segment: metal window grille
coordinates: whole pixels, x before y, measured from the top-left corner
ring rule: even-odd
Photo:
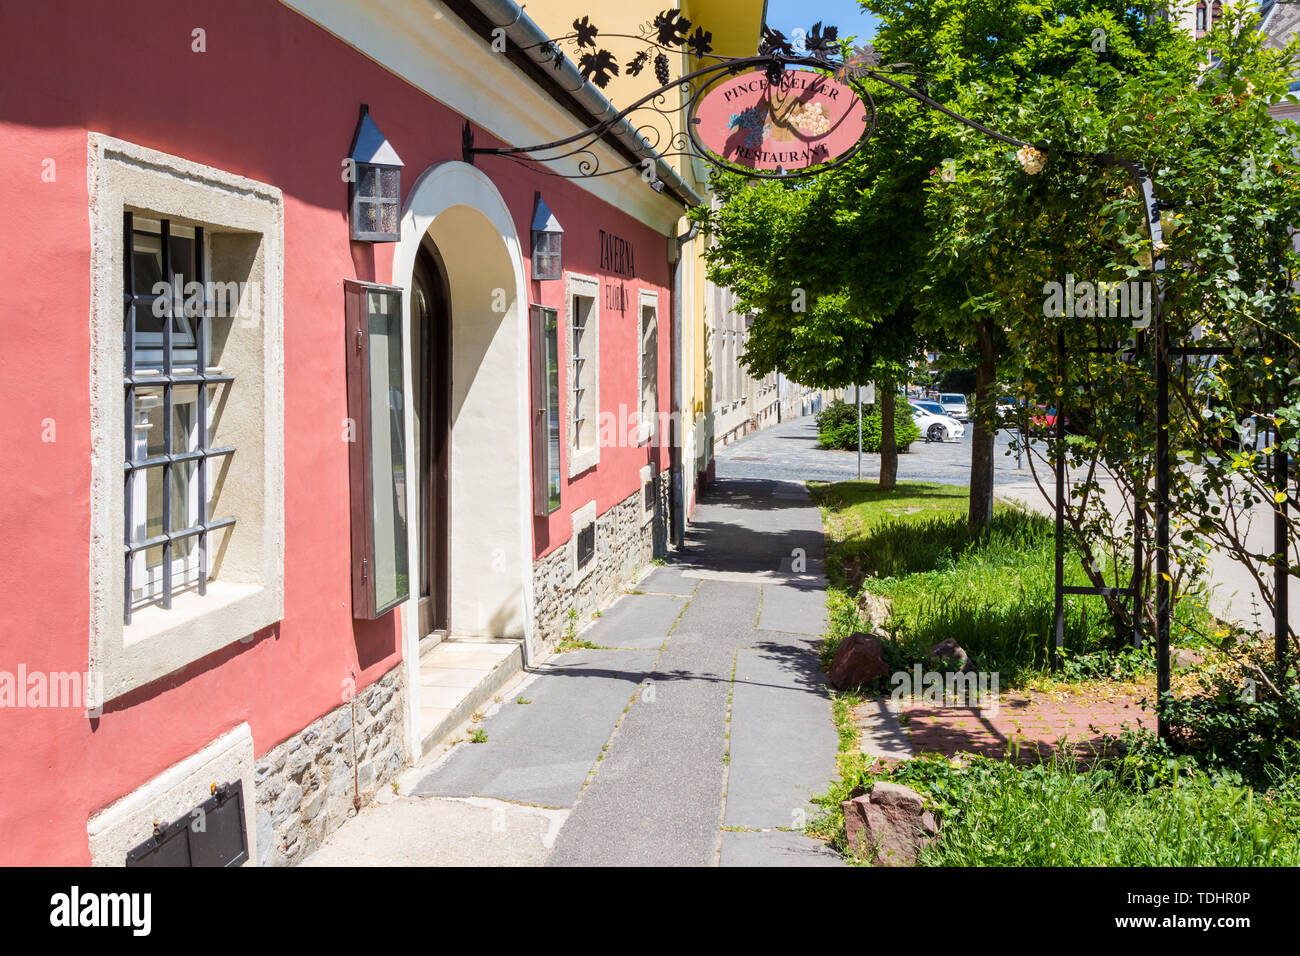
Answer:
[[[133,604],[133,568],[135,555],[156,547],[162,547],[161,586],[159,601],[164,609],[171,609],[173,593],[173,552],[175,544],[197,535],[197,593],[206,594],[208,534],[234,524],[234,517],[210,522],[207,517],[208,462],[214,458],[235,453],[234,446],[208,448],[208,386],[234,382],[231,375],[208,373],[205,324],[211,313],[203,261],[203,229],[194,228],[194,275],[188,279],[175,273],[171,259],[171,225],[168,219],[160,219],[161,275],[171,288],[165,296],[136,290],[135,233],[133,213],[124,213],[124,334],[125,440],[124,483],[125,546],[124,623],[131,624]],[[137,455],[136,430],[136,403],[138,388],[162,388],[163,447],[161,453]],[[201,290],[196,308],[180,313],[193,322],[194,369],[175,368],[174,322],[177,305],[176,289],[192,278]],[[161,374],[137,368],[136,338],[138,309],[151,309],[162,299]],[[144,535],[136,536],[134,529],[133,501],[136,482],[147,481],[148,469],[161,469],[161,532],[150,536],[146,520]],[[195,462],[197,510],[185,527],[172,529],[173,468]],[[173,449],[175,386],[195,386],[197,394],[194,449]]]
[[[582,373],[586,358],[582,353],[582,346],[587,315],[581,297],[574,296],[572,304],[573,314],[572,338],[573,344],[572,353],[572,388],[574,404],[573,431],[573,444],[575,448],[582,446],[581,433],[583,423],[586,417],[583,413],[583,397],[586,389],[583,383]]]
[[[641,346],[641,370],[640,395],[642,415],[651,420],[657,411],[657,337],[656,333],[657,313],[654,309],[642,306]]]
[[[596,526],[594,522],[584,527],[579,533],[577,540],[577,563],[579,568],[585,567],[592,559],[595,553],[595,540]]]

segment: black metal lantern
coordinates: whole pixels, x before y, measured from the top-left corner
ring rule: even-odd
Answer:
[[[562,227],[542,198],[540,192],[535,194],[535,211],[531,226],[532,244],[532,279],[561,279],[563,274],[562,251]]]
[[[350,233],[353,240],[376,242],[394,242],[400,239],[400,208],[401,199],[400,172],[403,164],[392,146],[370,116],[367,105],[363,104],[350,155],[351,188],[350,193]]]

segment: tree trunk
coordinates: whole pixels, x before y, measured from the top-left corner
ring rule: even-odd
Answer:
[[[976,328],[979,351],[979,361],[976,368],[976,391],[970,479],[969,514],[969,527],[973,532],[990,522],[993,513],[995,428],[993,423],[994,407],[992,391],[996,375],[996,358],[994,340],[994,329],[991,319],[979,320]]]
[[[881,417],[881,439],[879,487],[884,490],[895,489],[897,477],[898,455],[895,434],[895,415],[896,397],[893,385],[877,383],[879,394],[878,399]]]

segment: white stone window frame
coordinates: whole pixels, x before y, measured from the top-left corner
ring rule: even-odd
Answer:
[[[637,416],[638,424],[637,441],[639,445],[647,444],[658,432],[659,382],[657,372],[659,334],[659,297],[657,292],[647,289],[641,289],[638,294],[637,307],[637,331],[638,337],[637,358]],[[644,406],[644,386],[646,374],[645,361],[645,340],[644,311],[648,308],[653,310],[654,320],[656,353],[654,357],[655,365],[655,388],[654,407],[647,418]]]
[[[283,331],[284,221],[282,191],[272,186],[92,131],[87,138],[91,256],[90,355],[91,463],[89,569],[90,611],[89,671],[96,693],[91,710],[281,621],[284,603],[284,508]],[[257,263],[262,289],[259,320],[253,327],[260,331],[261,381],[243,384],[260,389],[260,421],[239,422],[239,431],[261,438],[261,469],[256,492],[260,502],[259,567],[237,580],[210,579],[206,595],[179,593],[168,611],[153,607],[133,613],[131,626],[123,625],[125,522],[123,496],[125,410],[123,400],[123,215],[127,212],[203,225],[210,231],[258,235]]]
[[[599,278],[566,271],[565,278],[565,335],[568,376],[566,383],[566,405],[568,477],[573,478],[597,465],[600,459],[600,335],[600,291]],[[592,421],[592,441],[589,447],[579,445],[574,434],[574,423],[577,413],[575,390],[575,372],[574,299],[577,295],[591,300],[591,310],[583,330],[582,345],[583,368],[581,381],[584,391],[584,401]]]
[[[593,573],[598,563],[600,546],[599,535],[599,527],[596,501],[594,499],[571,513],[571,534],[569,542],[569,563],[573,587],[577,587]],[[583,567],[578,566],[578,534],[589,525],[595,528],[593,541],[593,554],[591,560]]]

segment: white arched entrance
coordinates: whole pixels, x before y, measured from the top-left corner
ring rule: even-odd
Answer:
[[[528,308],[520,245],[508,207],[488,177],[469,164],[451,161],[430,166],[414,183],[407,198],[394,260],[392,284],[403,288],[406,341],[405,379],[408,396],[415,394],[410,291],[417,253],[426,236],[436,245],[447,273],[451,318],[450,597],[448,631],[452,637],[523,638],[527,657],[532,637],[532,572]],[[419,601],[414,596],[403,608],[403,652],[409,688],[408,739],[411,754],[419,756]],[[407,474],[417,474],[413,402],[405,402]],[[408,522],[408,548],[414,562],[422,559],[416,521]],[[419,515],[418,482],[407,482],[407,515]],[[419,569],[412,566],[411,580],[418,580]]]

